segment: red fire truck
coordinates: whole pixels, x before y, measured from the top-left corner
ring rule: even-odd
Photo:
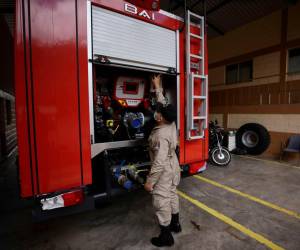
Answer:
[[[42,213],[61,207],[76,207],[98,198],[109,198],[123,189],[134,189],[145,177],[150,166],[147,150],[147,136],[151,130],[154,100],[149,80],[153,73],[162,73],[164,94],[168,102],[177,107],[177,125],[179,142],[178,155],[183,171],[193,174],[205,170],[208,156],[208,127],[207,50],[204,18],[187,10],[185,20],[159,9],[159,1],[144,1],[154,3],[143,7],[135,5],[131,1],[115,0],[62,1],[58,0],[16,0],[16,26],[15,63],[17,128],[18,136],[20,188],[22,198],[33,198],[39,203]]]

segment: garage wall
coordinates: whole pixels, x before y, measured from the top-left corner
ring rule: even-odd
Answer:
[[[270,131],[282,133],[289,133],[300,134],[300,114],[228,114],[228,120],[227,124],[228,128],[233,128],[237,129],[241,126],[246,123],[250,123],[254,121],[258,122],[264,126]]]
[[[209,78],[210,90],[218,90],[231,89],[241,87],[253,86],[262,85],[270,83],[274,83],[279,82],[280,70],[280,52],[275,52],[267,54],[260,56],[254,57],[252,58],[254,71],[253,72],[253,77],[252,81],[239,83],[232,85],[225,84],[225,65],[209,69]]]
[[[300,72],[291,74],[287,72],[288,61],[287,57],[289,49],[300,47],[300,31],[299,27],[300,21],[300,3],[291,6],[287,9],[275,12],[268,16],[262,18],[237,29],[227,33],[208,42],[209,56],[210,111],[212,117],[216,116],[223,119],[224,126],[230,128],[238,128],[243,124],[249,122],[257,122],[266,126],[269,130],[271,134],[271,146],[265,154],[266,156],[277,157],[281,150],[281,146],[291,134],[300,134]],[[253,60],[253,77],[251,81],[231,84],[226,84],[225,80],[226,74],[226,66],[232,64],[242,62],[249,60]]]
[[[255,49],[261,49],[275,45],[277,45],[280,41],[280,29],[277,28],[280,27],[280,17],[281,13],[278,11],[264,18],[248,24],[241,27],[233,31],[227,33],[223,36],[218,37],[209,41],[208,45],[209,53],[209,63],[213,63],[249,52],[251,52]],[[258,34],[257,30],[262,30],[265,31]]]
[[[209,113],[209,121],[214,121],[218,120],[217,121],[220,126],[224,126],[224,115],[222,114],[211,113],[210,115]]]
[[[293,7],[289,8],[288,15],[288,21],[287,34],[287,38],[289,41],[295,39],[299,39],[300,37],[299,27],[300,21],[300,14],[299,16],[300,11],[299,2],[298,5]]]

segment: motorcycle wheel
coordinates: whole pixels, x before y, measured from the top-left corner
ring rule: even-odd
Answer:
[[[230,163],[231,159],[231,155],[229,151],[225,148],[222,147],[221,149],[221,153],[219,147],[214,147],[216,148],[213,148],[210,154],[211,162],[215,165],[224,167],[228,165]]]

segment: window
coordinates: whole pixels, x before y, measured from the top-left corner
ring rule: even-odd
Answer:
[[[6,100],[6,106],[5,104],[6,108],[6,121],[7,125],[10,125],[12,121],[12,113],[11,106],[11,102],[10,100]]]
[[[243,82],[251,81],[252,80],[253,72],[253,64],[252,59],[251,61],[247,61],[236,64],[228,65],[226,67],[226,83],[229,84]]]
[[[238,64],[232,64],[234,65],[230,65],[226,66],[226,82],[227,84],[234,83],[238,82]]]
[[[293,48],[295,49],[290,49],[288,53],[288,73],[300,73],[300,48]]]

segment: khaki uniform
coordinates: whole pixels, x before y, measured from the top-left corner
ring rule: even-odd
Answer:
[[[152,183],[153,187],[152,196],[154,209],[160,225],[167,226],[171,223],[171,214],[175,214],[179,212],[179,201],[176,189],[180,181],[180,168],[177,156],[175,152],[177,144],[177,132],[175,123],[171,124],[166,124],[155,127],[152,131],[149,138],[149,145],[150,149],[149,152],[152,165],[147,181],[148,182]],[[160,90],[157,93],[157,100],[163,103],[164,98]]]
[[[156,97],[156,101],[162,103],[164,106],[167,102],[164,96],[163,95],[163,89],[161,88],[154,90],[155,96]]]

